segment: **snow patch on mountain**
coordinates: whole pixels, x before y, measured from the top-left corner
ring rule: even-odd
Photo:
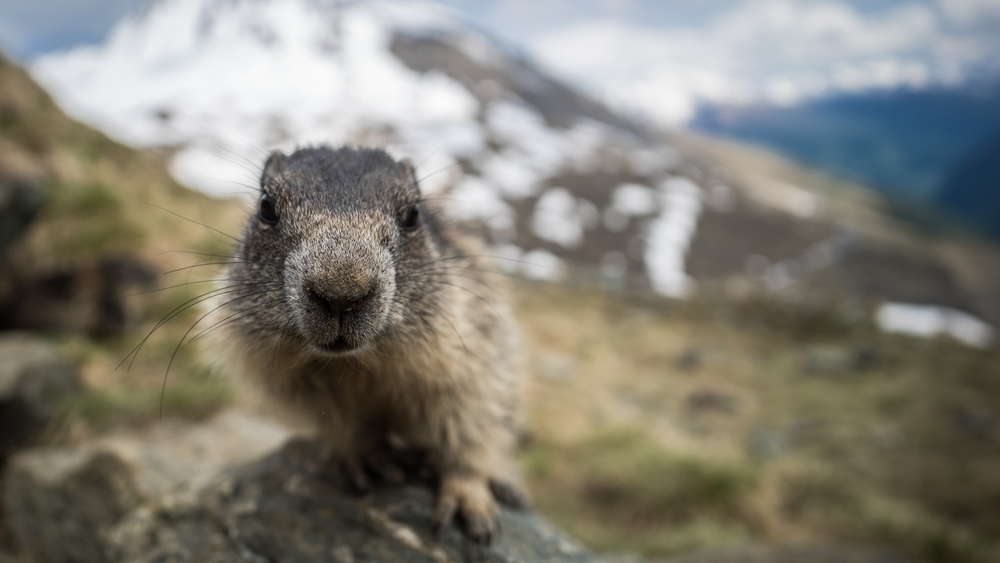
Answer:
[[[879,306],[875,315],[876,324],[884,331],[900,333],[925,338],[934,338],[946,335],[966,345],[981,348],[988,348],[994,340],[996,331],[992,326],[969,314],[952,308],[932,305],[906,303],[888,302]]]
[[[155,3],[144,13],[129,18],[116,28],[105,44],[42,57],[32,67],[33,76],[49,89],[70,114],[97,127],[134,146],[183,146],[171,169],[180,181],[211,194],[228,194],[239,188],[232,185],[234,168],[262,160],[257,147],[292,149],[296,145],[355,141],[368,130],[391,124],[398,150],[420,160],[441,153],[434,163],[441,168],[455,163],[448,155],[472,153],[482,148],[482,133],[473,121],[481,106],[466,88],[441,73],[421,74],[406,67],[388,51],[393,29],[452,28],[458,23],[450,12],[434,5],[366,4],[346,8],[303,0],[273,1],[172,0]],[[252,185],[255,180],[242,173],[239,180]]]

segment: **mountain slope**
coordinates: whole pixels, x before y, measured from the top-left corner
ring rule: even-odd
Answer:
[[[739,286],[769,294],[851,296],[867,306],[894,299],[955,307],[1000,323],[1000,291],[968,280],[984,276],[967,263],[993,264],[992,260],[951,258],[970,254],[945,236],[929,244],[919,234],[892,220],[878,199],[857,195],[860,189],[827,182],[784,163],[776,174],[708,139],[689,144],[647,131],[545,75],[510,48],[466,24],[459,15],[432,4],[378,2],[344,5],[305,0],[160,0],[120,24],[105,44],[43,57],[31,69],[69,112],[130,143],[175,149],[170,171],[183,183],[216,194],[253,192],[260,163],[268,150],[312,143],[372,143],[415,161],[427,197],[440,197],[457,219],[479,223],[507,270],[538,279],[567,279],[675,297],[724,294]],[[866,267],[888,254],[909,265],[875,274]]]
[[[49,203],[35,220],[30,231],[14,251],[23,259],[35,263],[51,263],[122,251],[158,252],[164,250],[164,241],[150,239],[146,233],[161,228],[176,230],[170,215],[156,210],[155,205],[194,218],[215,217],[219,228],[229,228],[233,224],[226,211],[235,208],[232,202],[217,201],[198,194],[192,195],[167,175],[164,156],[151,152],[137,151],[112,140],[102,133],[73,121],[60,111],[48,93],[37,86],[25,70],[0,56],[0,170],[0,178],[29,181],[41,186],[48,194]],[[202,244],[202,234],[186,231],[176,232],[176,244]]]

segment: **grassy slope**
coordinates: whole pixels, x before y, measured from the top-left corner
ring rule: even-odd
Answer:
[[[974,352],[946,342],[922,342],[883,336],[863,324],[849,329],[829,318],[809,318],[765,304],[635,302],[623,297],[561,287],[518,284],[516,300],[533,378],[530,388],[531,438],[522,456],[540,509],[596,549],[639,551],[654,556],[740,541],[851,540],[892,546],[927,561],[996,561],[1000,531],[1000,432],[995,421],[1000,408],[1000,359],[997,352]],[[224,254],[231,240],[146,204],[154,204],[232,234],[239,229],[239,204],[209,199],[179,187],[165,173],[165,156],[128,149],[65,117],[20,69],[0,61],[0,168],[42,178],[53,199],[17,252],[22,260],[45,264],[119,250],[140,253],[164,271],[214,259],[165,252],[179,250]],[[74,405],[52,439],[76,441],[110,426],[155,419],[165,364],[181,335],[195,317],[185,314],[165,326],[130,372],[113,369],[155,321],[197,293],[200,286],[186,286],[137,300],[149,311],[144,325],[123,339],[96,342],[77,337],[52,337],[80,360],[90,391]],[[180,353],[165,395],[167,416],[201,416],[232,400],[234,393],[199,370],[190,353]],[[810,354],[836,357],[837,352],[862,350],[868,360],[826,376],[811,374],[803,367]],[[210,266],[164,276],[162,286],[212,277]]]
[[[701,547],[752,540],[861,542],[892,547],[923,561],[1000,561],[1000,438],[994,413],[1000,410],[1000,351],[973,351],[950,342],[927,342],[883,335],[867,324],[848,328],[834,320],[803,317],[768,304],[642,303],[582,290],[532,287],[519,292],[519,307],[535,375],[531,396],[534,436],[524,458],[541,509],[595,548],[666,555]],[[857,360],[837,364],[846,352]]]
[[[818,217],[833,224],[847,224],[869,243],[894,249],[897,253],[931,257],[946,266],[959,287],[970,296],[990,322],[996,324],[1000,318],[1000,284],[995,283],[1000,271],[1000,246],[994,240],[973,234],[953,224],[915,208],[903,208],[888,202],[874,192],[856,184],[799,166],[788,159],[762,148],[722,139],[705,137],[692,132],[677,132],[671,135],[671,142],[694,155],[700,156],[720,167],[734,171],[737,177],[766,177],[803,188],[821,197],[823,202]]]
[[[35,269],[68,263],[110,253],[133,253],[148,259],[162,272],[214,259],[173,252],[177,250],[224,254],[231,241],[209,229],[178,218],[173,212],[230,233],[238,232],[240,205],[233,201],[218,201],[193,193],[175,183],[166,172],[165,155],[136,151],[66,117],[22,69],[0,57],[0,172],[35,179],[47,189],[50,200],[24,238],[11,250],[14,261]],[[83,377],[92,390],[72,409],[72,414],[58,435],[89,435],[95,421],[109,421],[128,414],[144,419],[157,409],[166,358],[193,317],[190,312],[177,318],[156,335],[130,371],[114,369],[154,323],[147,321],[124,338],[95,342],[79,337],[51,336],[83,363]],[[227,399],[228,391],[196,368],[189,353],[180,356],[165,398],[167,413],[199,414]],[[129,297],[128,303],[157,320],[179,305],[212,285],[196,284],[154,294]],[[212,277],[212,273],[196,268],[163,276],[158,282],[161,287]]]

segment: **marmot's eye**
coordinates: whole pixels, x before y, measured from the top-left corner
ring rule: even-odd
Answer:
[[[260,201],[259,211],[258,215],[260,220],[264,223],[269,225],[273,225],[277,223],[279,218],[273,202],[267,194],[264,194]]]
[[[405,214],[401,223],[402,228],[406,230],[413,230],[419,225],[419,206],[415,203]]]

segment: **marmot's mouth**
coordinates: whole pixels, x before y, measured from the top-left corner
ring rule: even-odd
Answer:
[[[354,350],[359,346],[349,341],[343,336],[339,336],[334,340],[318,346],[325,351],[333,353],[342,353]]]

